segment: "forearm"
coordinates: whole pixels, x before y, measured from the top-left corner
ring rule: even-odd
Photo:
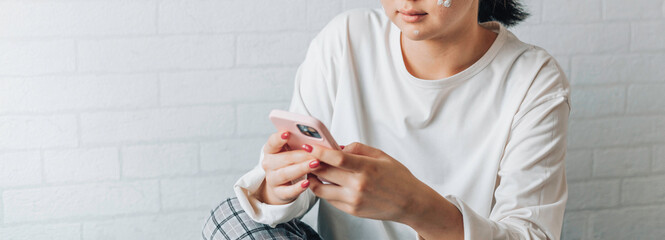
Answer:
[[[422,239],[464,239],[464,235],[463,216],[456,206],[451,203],[433,189],[423,183],[418,194],[413,195],[412,204],[410,208],[406,210],[404,217],[401,221],[415,230]]]

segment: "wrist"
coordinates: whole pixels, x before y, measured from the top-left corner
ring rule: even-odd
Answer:
[[[427,206],[423,206],[426,204],[426,199],[431,197],[427,195],[428,190],[426,184],[418,181],[417,187],[412,188],[413,192],[410,194],[405,194],[407,198],[405,202],[409,203],[402,209],[404,210],[398,217],[395,221],[411,226],[411,225],[415,225],[419,222],[419,218],[426,212]]]
[[[265,179],[264,179],[259,187],[253,194],[254,198],[255,198],[260,202],[270,204],[268,200],[267,199],[267,195],[266,191],[267,191],[266,187],[266,183]]]
[[[296,199],[286,200],[282,200],[275,196],[271,194],[271,190],[268,186],[266,181],[264,178],[264,180],[260,186],[257,190],[253,195],[258,201],[266,204],[273,205],[282,205],[290,203],[294,201]]]
[[[456,206],[451,203],[437,192],[423,183],[424,189],[417,194],[412,195],[412,201],[413,203],[401,220],[400,222],[409,226],[415,230],[423,239],[464,239],[464,235],[463,218],[461,213]]]

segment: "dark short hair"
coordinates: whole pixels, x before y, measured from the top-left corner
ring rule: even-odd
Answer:
[[[517,0],[479,0],[478,22],[497,21],[501,23],[506,26],[513,26],[527,18],[529,14],[524,8],[522,4]]]

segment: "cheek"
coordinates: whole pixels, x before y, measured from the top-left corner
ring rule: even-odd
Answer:
[[[392,11],[396,9],[397,5],[395,1],[393,0],[380,0],[380,3],[383,9],[385,9],[387,11]]]
[[[394,5],[391,0],[381,0],[381,3],[384,10],[384,12],[388,18],[395,22],[396,18],[396,12],[395,14],[396,9],[394,6]]]
[[[437,0],[436,9],[437,14],[442,15],[461,15],[458,13],[466,13],[472,10],[472,6],[478,3],[474,0]],[[446,7],[446,3],[450,3],[449,7]]]
[[[431,11],[431,16],[430,20],[427,25],[432,28],[439,28],[450,25],[453,20],[453,18],[454,14],[447,8],[441,7],[441,6],[437,8],[432,12]]]
[[[453,0],[451,7],[448,8],[443,6],[437,5],[437,8],[433,12],[433,24],[440,26],[447,26],[454,25],[464,17],[468,10],[469,5],[471,1],[457,0]]]

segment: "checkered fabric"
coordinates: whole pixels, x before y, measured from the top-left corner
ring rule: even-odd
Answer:
[[[270,226],[253,221],[240,206],[237,198],[229,198],[223,202],[213,210],[205,224],[202,233],[203,240],[215,240],[219,239],[228,240],[240,240],[245,239],[258,240],[262,239],[299,240],[320,240],[321,238],[310,226],[302,222],[298,219],[294,219],[286,223],[278,224],[275,228],[271,228]]]

